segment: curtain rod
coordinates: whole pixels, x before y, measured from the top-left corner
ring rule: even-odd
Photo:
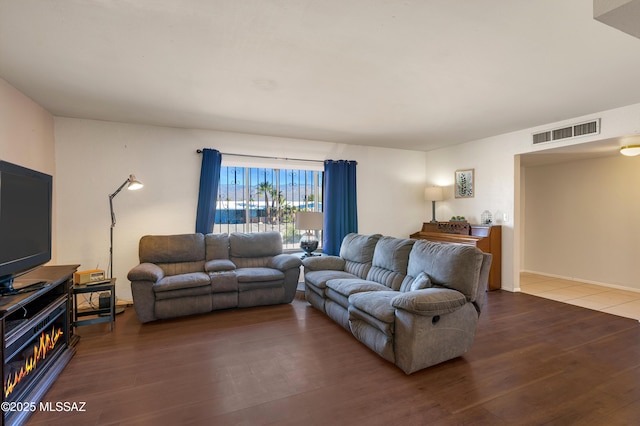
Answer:
[[[324,160],[313,160],[307,159],[289,158],[277,157],[267,156],[251,155],[243,154],[223,153],[221,152],[222,155],[234,156],[254,158],[269,159],[281,160],[298,161],[309,162],[320,163],[324,163]],[[196,153],[200,154],[202,153],[202,149],[197,149]]]

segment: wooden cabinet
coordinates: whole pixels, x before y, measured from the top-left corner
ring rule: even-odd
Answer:
[[[431,241],[449,243],[456,243],[472,245],[486,253],[492,254],[492,262],[488,282],[488,290],[496,290],[501,288],[501,226],[485,225],[473,225],[466,222],[424,222],[421,230],[410,235],[411,238],[418,239],[423,239]]]

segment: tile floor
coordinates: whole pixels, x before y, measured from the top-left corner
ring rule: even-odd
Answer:
[[[533,295],[583,307],[633,319],[640,320],[640,292],[627,291],[601,286],[529,273],[520,273],[520,287],[522,292]]]

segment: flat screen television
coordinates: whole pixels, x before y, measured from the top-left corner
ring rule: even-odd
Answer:
[[[52,176],[14,164],[0,160],[0,294],[12,293],[17,291],[13,279],[51,260],[52,208]]]

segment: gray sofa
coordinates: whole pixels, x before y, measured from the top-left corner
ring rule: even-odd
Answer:
[[[251,234],[238,233],[224,234],[192,234],[143,236],[139,244],[140,263],[127,274],[131,284],[135,312],[142,323],[157,320],[209,312],[220,309],[289,303],[293,300],[297,287],[301,262],[297,256],[282,254],[282,237],[277,231]]]
[[[303,260],[305,281],[305,298],[313,306],[323,312],[353,334],[355,338],[385,359],[393,363],[408,374],[462,355],[472,347],[479,315],[485,298],[491,257],[472,246],[439,243],[422,240],[401,239],[376,235],[349,234],[343,240],[339,256],[310,257]]]

